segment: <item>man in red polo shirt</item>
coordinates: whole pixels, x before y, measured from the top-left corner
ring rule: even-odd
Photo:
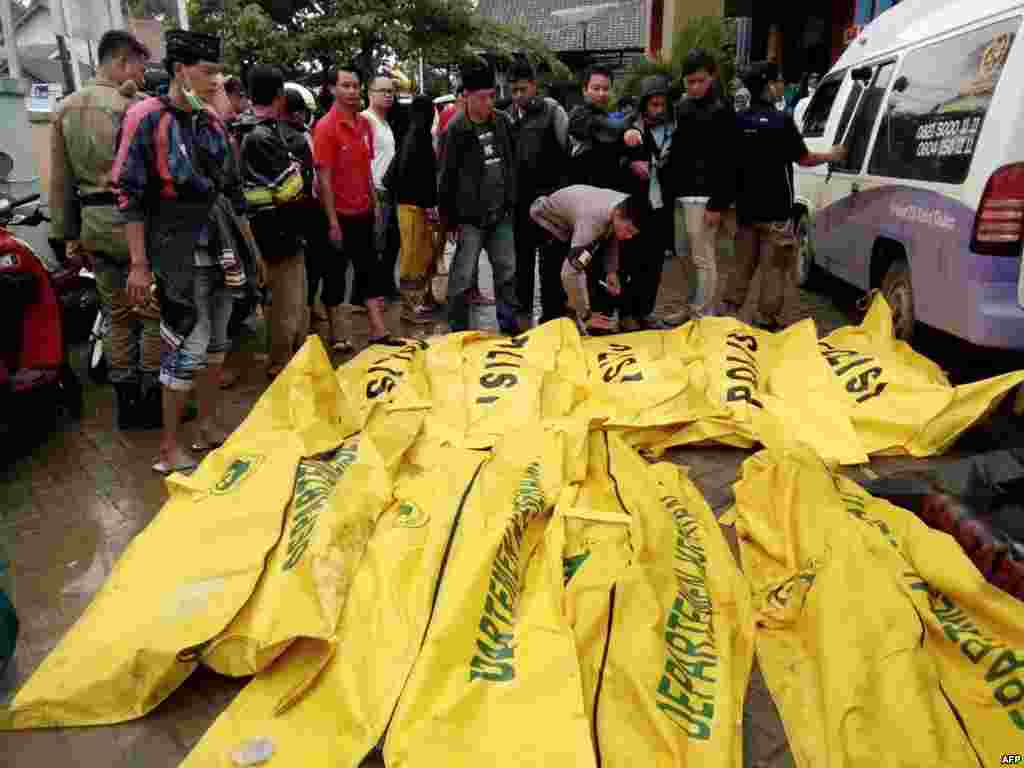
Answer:
[[[374,154],[373,129],[366,117],[360,114],[362,75],[354,66],[348,65],[329,72],[329,81],[334,84],[335,102],[328,114],[316,124],[314,140],[314,159],[319,172],[320,200],[328,220],[330,239],[337,252],[324,265],[323,301],[328,310],[333,346],[337,351],[349,351],[348,338],[349,320],[341,306],[345,297],[347,265],[352,262],[357,281],[364,289],[369,325],[370,345],[386,341],[389,336],[383,318],[384,297],[388,294],[394,277],[386,275],[374,242],[376,196],[371,167]]]

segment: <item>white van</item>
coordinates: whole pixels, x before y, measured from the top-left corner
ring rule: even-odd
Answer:
[[[824,151],[838,142],[847,145],[850,157],[840,165],[796,169],[796,213],[801,241],[800,275],[802,283],[815,265],[862,289],[882,289],[893,308],[898,336],[909,340],[918,321],[981,346],[1024,350],[1024,281],[1021,264],[1024,223],[1024,41],[1018,41],[1024,10],[1022,0],[905,0],[867,26],[823,80],[805,112],[801,128],[810,151]]]

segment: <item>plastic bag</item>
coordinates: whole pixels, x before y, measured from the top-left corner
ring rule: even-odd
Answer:
[[[489,448],[502,436],[532,424],[564,418],[586,397],[586,369],[579,335],[573,323],[565,319],[551,322],[515,337],[496,336],[475,332],[448,335],[431,344],[424,356],[424,389],[406,387],[399,391],[390,407],[394,410],[418,409],[427,411],[424,426],[426,442],[430,444],[448,444],[470,448]]]
[[[195,651],[223,631],[253,593],[269,553],[281,537],[282,523],[302,449],[300,439],[283,431],[263,436],[237,437],[209,456],[191,477],[174,476],[170,485],[172,496],[152,522],[133,540],[86,611],[20,690],[7,711],[0,714],[0,728],[18,728],[111,724],[143,716],[167,697],[189,676],[197,664]]]
[[[836,766],[889,764],[896,760],[905,765],[994,765],[1024,731],[1020,671],[1024,664],[1024,631],[1019,602],[988,585],[951,538],[931,530],[909,512],[872,498],[852,481],[835,474],[806,448],[791,453],[765,452],[747,461],[736,489],[737,528],[744,568],[752,586],[757,622],[757,652],[768,686],[780,710],[797,766],[817,765],[824,754]]]
[[[731,318],[704,318],[689,325],[688,347],[702,351],[703,366],[691,371],[691,384],[718,412],[703,415],[692,425],[679,430],[654,448],[657,453],[669,447],[711,441],[746,448],[759,444],[777,447],[798,443],[809,444],[822,456],[848,465],[867,462],[849,417],[849,406],[836,391],[833,379],[817,348],[815,327],[811,321],[804,321],[776,334],[756,329]]]
[[[279,541],[299,462],[303,456],[338,446],[346,429],[339,391],[321,342],[309,341],[274,382],[226,444],[209,455],[192,476],[174,475],[168,479],[170,498],[158,515],[130,544],[83,615],[19,691],[8,710],[0,713],[0,728],[94,725],[121,722],[145,715],[177,688],[195,668],[200,650],[228,626],[253,594],[266,564],[266,558]]]
[[[600,420],[605,426],[630,431],[655,429],[650,440],[638,439],[633,445],[659,444],[672,430],[701,418],[722,412],[708,401],[699,387],[703,380],[700,349],[689,346],[689,326],[672,332],[651,331],[604,337],[589,337],[582,341],[587,364],[588,397],[576,412],[589,414],[594,421]]]
[[[425,396],[424,369],[428,343],[421,340],[396,339],[392,342],[371,346],[361,352],[353,359],[337,369],[336,377],[352,422],[358,430],[363,428],[374,406],[386,407],[401,395],[416,401]]]
[[[584,429],[567,425],[565,429],[534,428],[511,433],[497,443],[465,501],[436,601],[436,609],[423,646],[401,698],[384,745],[384,761],[390,766],[480,765],[509,766],[552,764],[586,767],[594,765],[588,725],[584,715],[573,635],[562,613],[562,541],[547,525],[564,483],[581,477],[584,469]]]
[[[356,409],[339,385],[320,336],[311,335],[284,370],[279,374],[252,408],[244,421],[229,437],[229,443],[250,437],[278,432],[287,433],[299,438],[302,456],[313,456],[336,448],[346,439],[361,429],[366,420],[355,417]]]
[[[476,452],[452,448],[434,448],[429,467],[405,460],[399,471],[392,503],[379,519],[356,573],[338,628],[337,649],[301,699],[277,716],[279,705],[309,679],[309,668],[324,659],[321,644],[300,638],[267,670],[256,677],[217,719],[182,765],[186,768],[228,768],[230,750],[253,738],[272,738],[279,754],[308,768],[356,768],[384,735],[419,653],[433,615],[438,592],[466,500],[477,481],[485,456]]]
[[[753,658],[753,630],[748,591],[720,529],[705,500],[675,465],[648,465],[613,435],[609,436],[610,471],[616,493],[631,516],[632,561],[613,586],[609,599],[609,629],[603,652],[602,670],[594,700],[595,744],[601,766],[633,766],[638,761],[649,764],[742,766],[742,711]]]
[[[1024,381],[1024,370],[954,388],[936,364],[893,336],[892,311],[881,294],[874,298],[862,325],[843,327],[822,339],[820,348],[839,385],[839,390],[851,409],[851,417],[864,450],[871,455],[909,455],[919,457],[936,455],[947,450],[964,431],[999,405],[1012,389]]]
[[[300,681],[294,692],[280,702],[279,709],[292,705],[335,651],[337,625],[368,542],[379,516],[391,501],[394,479],[399,463],[418,432],[420,415],[375,413],[365,431],[328,454],[300,460],[296,473],[293,496],[285,519],[285,534],[272,553],[255,592],[229,626],[200,653],[203,664],[226,676],[247,676],[263,671],[298,638],[321,642],[322,654],[318,664],[309,663],[309,680]]]

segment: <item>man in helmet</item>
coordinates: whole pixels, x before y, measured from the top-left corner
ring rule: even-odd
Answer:
[[[317,320],[326,322],[326,316],[316,314],[315,305],[324,267],[324,261],[332,257],[333,251],[328,235],[328,222],[316,196],[318,182],[313,153],[313,140],[311,128],[317,105],[315,97],[308,89],[294,83],[285,83],[285,104],[280,123],[281,135],[289,151],[302,165],[305,192],[297,215],[301,217],[300,232],[305,244],[304,248],[307,286],[307,310],[310,326]]]
[[[646,198],[652,207],[650,221],[639,236],[625,244],[623,295],[619,301],[622,331],[644,330],[653,327],[651,319],[660,285],[666,250],[673,250],[673,200],[666,190],[668,183],[664,169],[673,141],[675,125],[669,103],[670,83],[667,76],[653,75],[642,79],[636,111],[627,120],[627,129],[632,128],[642,134],[642,144],[625,149],[625,159],[629,170],[628,191]]]

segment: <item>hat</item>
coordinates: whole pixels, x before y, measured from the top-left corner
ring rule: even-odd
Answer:
[[[475,63],[462,70],[461,75],[462,85],[466,93],[481,90],[492,89],[496,87],[495,74],[493,69],[485,63],[475,64]]]
[[[197,59],[213,63],[219,63],[221,59],[221,38],[212,35],[185,30],[176,29],[167,31],[165,35],[166,54],[169,59]]]

